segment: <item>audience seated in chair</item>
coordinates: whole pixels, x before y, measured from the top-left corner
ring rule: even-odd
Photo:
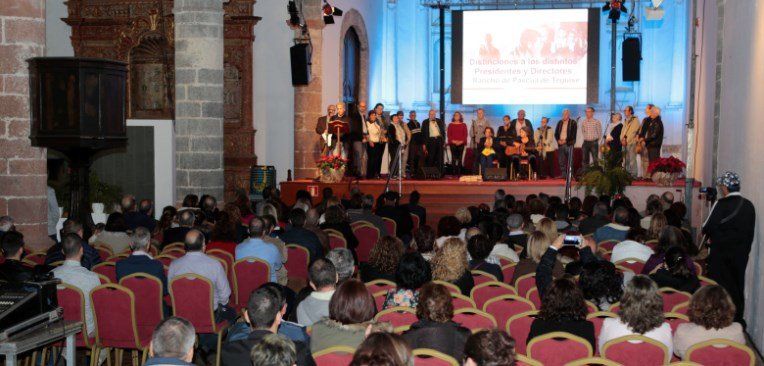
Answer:
[[[663,264],[653,273],[648,276],[655,281],[659,288],[668,287],[673,289],[690,293],[694,293],[700,286],[700,282],[697,276],[690,271],[686,264],[687,255],[683,248],[679,247],[671,247],[666,251]]]
[[[313,291],[303,300],[298,304],[296,312],[296,318],[298,323],[305,326],[310,326],[325,317],[329,317],[329,303],[335,291],[339,277],[333,263],[327,259],[323,258],[319,258],[310,265],[309,272],[310,282],[309,284]]]
[[[467,260],[467,250],[465,242],[458,238],[449,238],[436,253],[431,263],[432,268],[433,280],[438,280],[451,283],[457,286],[464,296],[469,296],[471,291],[474,286],[474,281]]]
[[[452,321],[454,313],[450,292],[445,286],[431,282],[423,286],[419,292],[419,300],[416,310],[418,321],[411,325],[410,329],[403,334],[405,338],[413,348],[430,348],[451,356],[458,360],[462,359],[465,342],[470,334],[470,330]]]
[[[322,230],[331,229],[340,232],[347,242],[347,248],[354,252],[358,245],[358,240],[354,234],[344,211],[340,206],[331,206],[326,209],[326,213],[324,214],[325,222],[319,225]]]
[[[128,249],[131,240],[127,232],[129,229],[125,221],[124,215],[119,212],[113,212],[108,217],[103,231],[94,237],[92,245],[99,244],[104,245],[110,248],[115,255],[123,252]]]
[[[382,205],[377,207],[376,214],[381,217],[392,219],[396,224],[396,231],[395,236],[401,239],[404,243],[408,243],[411,238],[411,234],[413,227],[413,220],[409,211],[405,205],[399,205],[400,194],[394,191],[388,191],[382,195]]]
[[[167,365],[188,366],[193,366],[194,350],[194,346],[196,338],[196,333],[194,327],[188,320],[178,317],[169,317],[158,324],[152,336],[149,348],[149,357],[146,361],[145,366],[163,366]]]
[[[415,365],[411,348],[404,338],[399,335],[391,333],[377,332],[369,335],[357,349],[350,364],[355,366],[370,365]]]
[[[178,221],[179,227],[171,227],[163,232],[162,248],[169,244],[177,242],[184,242],[186,235],[193,227],[196,220],[196,216],[193,209],[187,209],[179,212],[178,217]]]
[[[595,348],[595,335],[594,326],[590,321],[586,320],[587,310],[583,294],[577,285],[570,278],[561,278],[553,281],[543,298],[541,308],[537,317],[532,323],[527,342],[538,336],[554,332],[566,332],[580,337],[586,340]]]
[[[478,234],[470,238],[467,247],[471,258],[469,265],[470,270],[477,270],[485,272],[494,276],[499,282],[503,282],[503,276],[501,268],[498,264],[490,263],[485,260],[493,249],[493,244],[487,236],[482,234]]]
[[[613,222],[612,222],[597,229],[594,233],[594,240],[598,243],[608,240],[612,240],[623,241],[626,237],[629,230],[629,217],[628,210],[624,207],[619,207],[614,210],[613,217]]]
[[[632,228],[628,231],[626,239],[615,245],[612,250],[610,261],[614,263],[629,258],[634,258],[646,262],[655,252],[648,246],[644,244],[646,238],[645,231],[640,228]]]
[[[72,218],[65,220],[62,231],[62,235],[70,234],[76,234],[81,238],[83,250],[83,257],[81,263],[81,265],[87,269],[91,269],[95,265],[101,263],[102,260],[98,251],[86,241],[83,239],[84,235],[83,225],[76,220]],[[49,265],[53,263],[65,260],[65,257],[62,250],[62,245],[60,241],[49,248],[46,253],[45,264]]]
[[[64,283],[80,289],[84,296],[84,306],[86,329],[90,335],[95,331],[94,317],[91,300],[89,294],[93,289],[101,285],[100,280],[98,275],[83,267],[80,262],[84,254],[82,243],[82,239],[76,234],[71,233],[63,236],[61,243],[62,250],[66,259],[61,266],[55,268],[52,272],[54,277],[61,280]]]
[[[413,239],[411,243],[411,248],[417,251],[428,263],[431,262],[435,252],[435,231],[428,225],[421,225],[413,234]]]
[[[149,253],[149,249],[151,245],[151,232],[146,228],[138,226],[132,236],[132,242],[130,246],[132,251],[131,255],[127,258],[121,260],[116,263],[116,275],[118,281],[125,277],[135,273],[145,273],[155,277],[161,281],[163,290],[163,294],[167,295],[169,292],[167,284],[167,280],[162,262],[153,259]]]
[[[395,281],[395,271],[405,250],[402,241],[396,237],[390,236],[386,236],[380,238],[376,245],[371,250],[368,262],[360,263],[360,273],[362,282],[368,282],[379,279],[383,279],[391,281]]]
[[[579,224],[579,232],[583,235],[589,235],[595,233],[600,228],[610,223],[609,216],[609,212],[608,203],[597,201],[592,208],[592,215],[583,219]]]
[[[279,237],[284,243],[298,245],[307,249],[310,255],[310,258],[314,260],[324,256],[324,251],[321,242],[316,234],[309,230],[304,228],[306,217],[305,211],[301,209],[297,208],[291,210],[288,217],[289,225],[286,230],[282,231]]]
[[[270,277],[269,282],[279,282],[279,277],[277,273],[283,266],[282,253],[274,244],[268,243],[263,239],[266,234],[265,222],[261,218],[255,217],[250,222],[249,228],[250,238],[237,245],[235,258],[237,261],[249,257],[261,259],[268,263],[270,268]]]
[[[534,231],[528,238],[527,252],[528,256],[519,261],[515,268],[514,276],[510,283],[511,284],[516,285],[519,278],[525,275],[536,272],[542,257],[546,253],[552,242],[548,236],[540,231]],[[564,268],[562,264],[559,260],[555,260],[552,269],[552,275],[555,279],[561,277],[564,273]]]
[[[395,235],[395,233],[388,233],[387,228],[383,221],[382,217],[377,215],[372,212],[374,201],[374,197],[371,195],[364,195],[360,193],[356,193],[351,196],[349,209],[347,211],[348,220],[352,223],[363,221],[368,222],[378,229],[381,237],[388,235]]]
[[[515,341],[510,335],[503,331],[494,329],[481,331],[471,335],[466,342],[464,349],[464,366],[514,365],[516,361],[515,348]]]
[[[678,357],[684,357],[686,351],[693,345],[713,339],[726,339],[746,345],[746,340],[743,328],[740,323],[734,322],[735,306],[724,288],[717,285],[710,285],[700,288],[692,297],[688,311],[689,323],[680,324],[675,331],[673,340],[674,352]]]
[[[418,304],[419,294],[419,289],[424,285],[432,280],[432,276],[430,264],[417,252],[404,254],[399,261],[395,274],[395,278],[396,288],[388,291],[384,300],[383,309],[394,307],[409,307],[416,308]]]

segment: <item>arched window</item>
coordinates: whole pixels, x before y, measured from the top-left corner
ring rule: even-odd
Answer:
[[[344,58],[343,62],[344,66],[343,82],[342,86],[343,100],[346,103],[354,103],[358,101],[359,97],[360,51],[360,41],[358,35],[353,27],[350,27],[345,34],[343,45],[344,49]]]

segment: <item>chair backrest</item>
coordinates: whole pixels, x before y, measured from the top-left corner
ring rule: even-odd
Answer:
[[[671,356],[666,346],[659,342],[641,335],[628,335],[611,340],[604,344],[600,352],[603,357],[620,363],[625,366],[662,365],[669,364]]]
[[[409,326],[418,320],[415,310],[409,307],[393,307],[380,311],[375,317],[376,322],[388,322],[395,328],[403,326]]]
[[[235,261],[235,257],[229,252],[222,249],[208,249],[205,253],[210,256],[216,258],[223,259],[227,266],[227,268],[231,269]]]
[[[382,309],[383,309],[384,305],[388,292],[387,290],[383,290],[373,293],[372,292],[373,299],[374,297],[375,304],[378,311]]]
[[[72,321],[82,321],[82,330],[76,337],[76,347],[91,347],[90,340],[87,334],[87,330],[85,322],[85,305],[84,303],[85,297],[79,288],[63,283],[57,285],[57,300],[58,304],[63,310],[63,318]]]
[[[536,286],[535,272],[533,273],[529,273],[519,277],[516,282],[515,285],[519,296],[525,297],[530,289]]]
[[[164,314],[162,302],[163,300],[163,290],[161,281],[157,278],[146,273],[134,273],[124,277],[120,280],[119,285],[123,286],[131,290],[135,296],[135,305],[136,313],[141,315],[135,321],[139,327],[143,326],[153,328],[164,318]]]
[[[632,272],[636,274],[641,274],[646,262],[636,258],[626,258],[615,262],[615,266],[620,266],[627,269]]]
[[[135,307],[135,297],[132,291],[125,287],[111,283],[98,286],[91,291],[90,295],[96,329],[96,343],[101,347],[129,349],[142,349],[137,327]]]
[[[358,245],[356,248],[356,252],[359,262],[367,262],[369,259],[371,250],[374,248],[380,237],[380,232],[378,228],[370,224],[364,224],[362,225],[358,225],[353,228],[353,232],[358,241]]]
[[[584,358],[572,361],[566,364],[566,366],[584,366],[591,365],[612,366],[621,366],[621,364],[614,361],[610,360],[600,357],[587,357],[589,358]]]
[[[111,283],[117,283],[116,266],[114,262],[102,262],[92,267],[92,272],[103,275],[107,277]]]
[[[218,333],[217,325],[215,321],[214,308],[214,297],[213,286],[210,280],[201,276],[194,274],[185,274],[177,276],[170,281],[170,293],[174,315],[184,318],[191,322],[194,326],[197,333]]]
[[[484,271],[478,270],[471,270],[471,274],[473,278],[474,284],[477,285],[488,282],[495,282],[499,280],[493,275]]]
[[[505,264],[502,263],[501,269],[504,280],[504,282],[509,283],[514,277],[514,275],[516,267],[516,263],[512,262]],[[500,256],[500,261],[501,263],[502,259]]]
[[[247,302],[251,293],[265,283],[269,282],[270,278],[270,266],[266,261],[252,257],[247,257],[239,260],[234,263],[233,273],[234,283],[234,301],[236,306],[240,309],[246,307]]]
[[[675,306],[681,303],[688,302],[692,295],[689,293],[677,290],[672,288],[665,287],[658,289],[663,299],[663,311],[668,312],[672,311]]]
[[[412,219],[413,225],[412,230],[415,230],[419,228],[421,223],[420,222],[420,218],[418,215],[411,213],[410,214]]]
[[[169,267],[170,265],[176,258],[172,256],[163,254],[158,255],[153,258],[159,261],[165,266]]]
[[[45,261],[46,257],[46,252],[42,251],[37,251],[27,254],[24,258],[24,259],[34,263],[36,265],[43,265]]]
[[[412,350],[412,354],[414,358],[414,366],[457,366],[460,364],[453,357],[433,349],[421,348]]]
[[[125,259],[129,257],[130,255],[130,253],[123,252],[123,253],[116,254],[108,258],[105,262],[111,262],[115,263],[123,259]]]
[[[497,321],[492,315],[480,310],[463,308],[454,311],[453,321],[469,329],[474,333],[480,330],[497,328]]]
[[[592,302],[588,300],[585,300],[585,303],[587,307],[588,313],[592,313],[600,311],[599,310],[598,306]]]
[[[664,314],[664,318],[669,324],[671,326],[672,334],[675,332],[679,325],[690,322],[689,321],[688,315],[676,313],[666,312]]]
[[[185,244],[182,242],[174,242],[164,246],[162,249],[162,251],[172,250],[176,249],[185,250]]]
[[[584,339],[566,332],[553,332],[535,337],[528,342],[527,349],[527,356],[548,366],[558,365],[562,366],[572,361],[583,358],[592,357],[593,353],[592,345]]]
[[[534,306],[538,309],[542,308],[541,307],[541,300],[540,295],[538,290],[534,285],[527,293],[525,297],[534,304]]]
[[[461,291],[458,286],[452,283],[440,280],[434,280],[433,283],[439,284],[444,286],[453,294],[457,294],[461,295]]]
[[[598,339],[601,329],[605,319],[610,318],[617,318],[618,316],[617,314],[610,312],[606,312],[603,311],[599,312],[595,312],[587,314],[587,319],[594,325],[595,333],[595,339]]]
[[[452,301],[453,308],[455,311],[459,309],[475,309],[476,307],[474,301],[470,298],[460,294],[451,293]]]
[[[656,239],[650,239],[652,240],[647,240],[645,243],[645,245],[654,250],[656,249],[658,244],[658,240]]]
[[[699,274],[698,278],[700,282],[701,286],[715,285],[719,284],[717,282],[711,279],[704,276],[700,276]]]
[[[397,228],[397,224],[393,219],[385,217],[382,217],[383,222],[387,231],[389,235],[395,235]]]
[[[347,346],[335,346],[313,353],[313,357],[317,366],[345,366],[349,365],[353,358],[355,352],[354,348]]]
[[[99,278],[100,283],[103,284],[112,283],[110,279],[106,276],[102,274],[96,273],[96,274]]]
[[[328,232],[329,242],[330,249],[343,248],[347,248],[347,242],[343,235],[341,233],[335,232]]]
[[[612,251],[615,245],[619,244],[619,240],[609,239],[611,240],[605,240],[597,244],[598,249],[602,249],[613,252]]]
[[[309,274],[310,254],[306,247],[298,245],[291,244],[286,246],[288,254],[288,261],[284,264],[287,270],[288,277],[300,279],[307,281],[309,281]]]
[[[505,329],[515,340],[516,353],[525,355],[527,351],[527,340],[530,330],[532,322],[534,321],[538,313],[536,310],[532,310],[513,315],[508,320],[505,325]]]
[[[373,294],[377,293],[381,291],[385,291],[392,290],[396,288],[396,284],[392,281],[381,279],[377,279],[364,283],[368,291]]]
[[[619,313],[621,305],[620,302],[617,302],[612,304],[608,310],[609,312],[616,313],[616,314]]]
[[[543,366],[543,364],[537,361],[527,357],[521,354],[517,353],[515,356],[515,365],[518,366]]]
[[[687,315],[689,308],[689,301],[687,301],[675,305],[671,310],[672,313],[675,313]]]
[[[756,357],[753,352],[748,346],[724,339],[714,339],[696,344],[690,347],[685,353],[684,360],[698,363],[704,365],[740,365],[738,366],[747,365],[754,366]]]
[[[175,258],[179,258],[185,255],[186,251],[184,249],[178,248],[165,249],[160,253],[163,255],[167,255]]]
[[[501,282],[495,281],[490,281],[475,286],[471,291],[471,297],[475,303],[477,309],[483,309],[484,304],[491,299],[503,295],[516,295],[516,290],[511,286]]]
[[[96,244],[92,246],[97,250],[102,261],[105,261],[114,254],[112,249],[109,247],[103,244]]]
[[[512,316],[536,309],[533,303],[526,299],[516,295],[502,295],[488,300],[484,305],[482,310],[494,316],[499,324],[505,324]]]
[[[703,265],[696,261],[693,261],[693,264],[696,271],[696,275],[701,275],[705,272],[704,271]]]

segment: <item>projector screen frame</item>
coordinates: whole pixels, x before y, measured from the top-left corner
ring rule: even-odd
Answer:
[[[599,70],[600,32],[601,22],[600,15],[601,9],[597,8],[579,8],[587,10],[588,21],[587,50],[587,78],[586,105],[599,103]],[[462,81],[463,71],[463,13],[466,11],[472,12],[487,11],[495,11],[497,9],[483,10],[460,10],[451,10],[451,78],[450,97],[452,104],[463,104],[463,85]],[[537,8],[535,9],[518,9],[515,11],[536,10],[545,10]],[[501,105],[503,104],[491,103],[491,105]],[[498,9],[499,10],[516,10],[514,9]],[[554,10],[557,8],[548,8]],[[505,103],[508,105],[514,103]]]

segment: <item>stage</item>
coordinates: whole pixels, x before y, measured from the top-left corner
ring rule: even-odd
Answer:
[[[525,199],[526,195],[542,193],[564,197],[565,179],[553,179],[530,181],[466,182],[461,182],[455,177],[447,177],[440,180],[403,180],[401,192],[404,196],[401,202],[407,202],[407,195],[416,189],[421,195],[421,204],[428,209],[427,222],[435,228],[440,217],[453,214],[458,208],[483,203],[493,206],[495,191],[500,188],[520,199]],[[363,193],[377,196],[385,191],[386,180],[351,180],[347,178],[341,183],[323,183],[312,180],[285,181],[280,183],[282,199],[288,204],[294,204],[295,195],[298,190],[306,190],[314,196],[314,203],[318,203],[323,188],[331,186],[336,196],[346,199],[351,188],[358,187]],[[636,181],[626,189],[625,194],[630,198],[637,209],[644,210],[646,198],[651,194],[661,194],[667,191],[673,192],[676,201],[684,200],[685,180],[677,180],[672,187],[659,186],[650,181]],[[707,213],[709,208],[699,196],[700,182],[693,187],[693,224],[699,225],[702,212]],[[583,189],[576,189],[576,182],[572,183],[572,195],[583,199],[585,193]],[[398,180],[391,180],[389,189],[399,191]]]

